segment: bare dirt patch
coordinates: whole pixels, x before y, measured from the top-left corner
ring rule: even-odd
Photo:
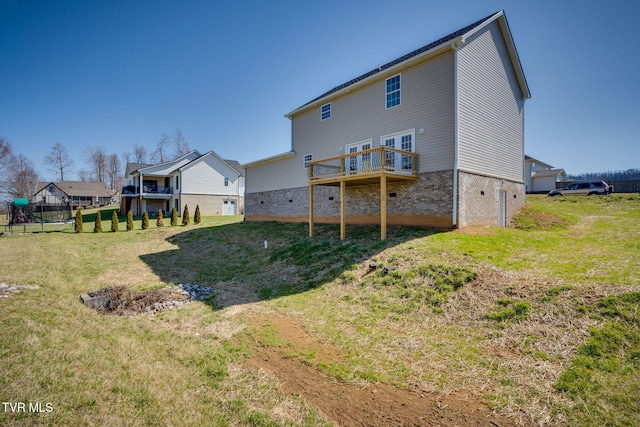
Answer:
[[[280,340],[287,343],[286,347],[257,346],[255,355],[247,361],[248,365],[272,372],[281,383],[281,387],[286,394],[302,397],[312,404],[330,420],[341,426],[488,426],[508,426],[523,425],[504,415],[494,412],[477,398],[460,391],[445,395],[429,393],[416,389],[412,390],[399,388],[388,384],[378,383],[360,386],[344,383],[330,377],[294,354],[312,352],[326,364],[341,359],[341,354],[305,332],[293,318],[280,315],[271,315],[266,319],[255,319],[253,323],[258,326],[267,324],[276,331]]]

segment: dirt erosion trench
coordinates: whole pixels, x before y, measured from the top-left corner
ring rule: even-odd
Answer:
[[[338,426],[408,426],[509,426],[524,425],[504,415],[494,412],[477,398],[462,392],[440,395],[399,388],[383,383],[372,384],[362,387],[344,383],[328,376],[318,369],[305,362],[298,357],[291,357],[292,353],[307,353],[312,351],[324,362],[339,361],[340,354],[305,332],[295,319],[282,315],[272,315],[268,317],[251,319],[256,327],[267,325],[276,331],[279,338],[291,344],[287,349],[286,355],[280,348],[257,345],[255,355],[247,361],[248,365],[272,372],[279,380],[285,393],[304,398]]]

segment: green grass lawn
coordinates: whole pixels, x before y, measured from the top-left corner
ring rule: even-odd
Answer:
[[[448,231],[389,226],[387,241],[379,241],[379,226],[348,226],[347,239],[341,242],[337,225],[316,225],[316,238],[307,238],[307,224],[245,223],[238,217],[204,217],[200,225],[157,227],[153,218],[148,229],[142,231],[140,218],[127,233],[126,217],[120,218],[119,232],[110,232],[111,210],[101,211],[103,233],[93,233],[96,212],[85,212],[82,232],[17,233],[0,238],[0,282],[40,286],[0,299],[0,401],[41,403],[42,412],[0,410],[0,425],[324,425],[331,424],[301,396],[283,393],[277,379],[244,363],[256,353],[256,345],[277,348],[343,382],[360,386],[374,382],[441,393],[462,389],[499,411],[530,423],[545,425],[639,425],[640,405],[640,313],[640,197],[618,194],[604,197],[562,197],[530,196],[514,227]],[[213,286],[219,291],[215,298],[151,316],[117,317],[100,315],[79,303],[79,293],[120,284],[140,291],[185,282]],[[252,316],[274,312],[293,318],[310,334],[341,355],[328,360],[322,352],[296,348],[271,329],[255,327]]]

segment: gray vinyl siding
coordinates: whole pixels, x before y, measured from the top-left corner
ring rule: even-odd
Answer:
[[[468,38],[459,52],[458,62],[459,82],[459,169],[497,177],[519,182],[523,182],[524,136],[524,100],[498,23],[494,21],[485,28]]]
[[[353,92],[332,100],[332,117],[325,121],[320,120],[320,105],[293,118],[292,134],[293,138],[293,147],[296,154],[313,153],[315,159],[330,157],[342,154],[339,149],[345,149],[346,145],[372,139],[373,147],[380,146],[380,136],[416,129],[416,152],[420,154],[420,172],[452,168],[453,162],[454,118],[453,85],[453,53],[447,52],[411,67],[400,70],[401,80],[401,105],[386,110],[385,79],[399,73],[389,74]],[[424,129],[424,134],[418,134],[418,129]]]
[[[294,157],[250,167],[247,173],[247,193],[307,186],[307,171],[303,166],[304,155],[313,153],[313,161],[343,154],[346,145],[370,140],[373,148],[379,146],[381,136],[415,129],[415,151],[420,154],[419,172],[453,170],[454,156],[454,88],[453,51],[448,51],[412,66],[384,76],[352,92],[331,100],[331,118],[321,121],[321,106],[330,101],[321,100],[312,108],[292,117],[292,134]],[[401,105],[386,110],[385,80],[399,73],[401,77]],[[421,135],[419,129],[425,130]]]
[[[287,188],[292,188],[296,186],[292,184],[292,177],[300,175],[295,181],[305,180],[303,185],[306,185],[307,170],[303,165],[303,156],[310,153],[297,153],[294,157],[290,157],[261,164],[249,167],[245,166],[246,188],[246,193],[252,193],[277,190]]]

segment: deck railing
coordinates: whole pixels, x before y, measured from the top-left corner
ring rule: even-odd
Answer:
[[[323,159],[308,162],[308,177],[310,181],[334,178],[339,179],[345,177],[364,177],[367,175],[379,175],[383,173],[387,173],[413,175],[417,175],[418,169],[418,161],[419,155],[415,153],[382,146],[374,148]]]

